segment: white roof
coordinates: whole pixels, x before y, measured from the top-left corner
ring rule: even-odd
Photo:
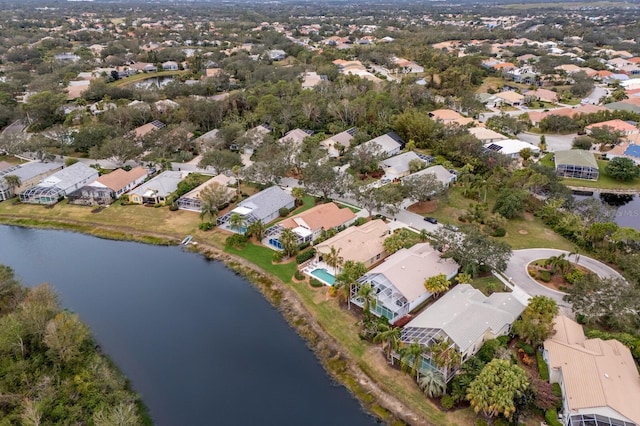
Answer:
[[[362,146],[366,145],[375,144],[379,145],[381,152],[388,155],[394,151],[401,148],[401,143],[397,141],[393,136],[389,133],[377,137],[368,141],[361,145]]]
[[[38,186],[43,187],[57,186],[59,188],[65,190],[76,185],[80,182],[86,181],[88,179],[96,179],[99,175],[97,170],[84,164],[85,163],[78,162],[55,173],[44,179]]]
[[[457,346],[463,354],[488,331],[496,334],[506,325],[510,325],[522,312],[526,308],[510,293],[494,293],[488,297],[484,296],[480,291],[467,284],[458,284],[407,324],[405,328],[418,328],[441,329]]]
[[[437,165],[423,169],[406,177],[404,179],[416,176],[420,176],[426,174],[434,174],[439,181],[445,185],[447,185],[455,179],[455,175],[450,172],[445,168],[441,165]]]
[[[497,141],[489,143],[485,147],[505,155],[511,155],[516,154],[526,148],[530,149],[534,152],[539,152],[540,150],[538,146],[516,139],[504,139],[506,140]],[[490,146],[497,146],[501,149],[494,149]]]

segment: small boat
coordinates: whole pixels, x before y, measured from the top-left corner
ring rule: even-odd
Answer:
[[[185,237],[180,244],[183,245],[187,245],[192,241],[192,237],[191,235],[187,235],[189,236]]]

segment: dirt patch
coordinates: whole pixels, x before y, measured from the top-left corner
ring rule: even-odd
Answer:
[[[527,235],[528,233],[528,231],[522,229],[517,232],[522,235]]]
[[[534,215],[532,213],[526,212],[524,213],[523,214],[523,218],[527,221],[534,221],[535,219]]]
[[[413,204],[406,209],[413,213],[420,214],[431,213],[437,209],[437,202],[435,199],[430,201],[420,202]]]

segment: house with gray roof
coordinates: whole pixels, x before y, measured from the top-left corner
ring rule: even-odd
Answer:
[[[6,200],[21,192],[38,184],[41,180],[54,173],[60,170],[65,166],[61,163],[30,162],[28,163],[7,167],[0,171],[0,201]],[[3,177],[12,175],[17,176],[20,180],[20,185],[15,188],[9,187]]]
[[[67,195],[85,185],[96,180],[100,176],[97,170],[83,163],[78,162],[44,178],[40,183],[20,193],[20,201],[24,203],[41,204],[45,204],[49,205],[57,203]]]
[[[556,151],[554,155],[556,173],[560,176],[570,178],[594,180],[598,180],[599,176],[599,171],[598,164],[593,153],[585,150],[573,149],[574,150]]]
[[[242,201],[233,210],[218,218],[216,222],[217,226],[224,228],[233,232],[244,233],[250,224],[259,221],[266,224],[279,217],[281,208],[293,209],[295,202],[295,198],[288,192],[277,186],[273,186],[253,195]],[[237,213],[243,221],[243,226],[239,229],[230,227],[231,217]]]
[[[418,161],[423,163],[422,167],[426,166],[426,161],[422,159],[413,151],[409,151],[386,159],[379,164],[385,173],[385,177],[392,180],[406,176],[410,174],[410,163],[413,161]]]
[[[431,174],[435,175],[436,179],[442,183],[446,187],[447,187],[458,178],[456,175],[452,173],[441,165],[436,165],[421,170],[406,177],[406,178],[424,175],[425,174]]]
[[[440,253],[427,243],[419,243],[408,249],[403,248],[390,256],[382,263],[361,277],[351,288],[350,294],[351,302],[362,308],[364,301],[358,294],[361,287],[367,283],[374,289],[376,303],[371,309],[371,313],[377,316],[385,317],[391,324],[402,318],[427,300],[432,294],[426,290],[424,284],[427,279],[443,273],[449,281],[457,274],[459,267],[456,262],[448,258],[442,258]]]
[[[450,348],[460,353],[462,362],[477,353],[485,341],[508,334],[512,324],[524,310],[525,306],[510,293],[494,293],[487,297],[481,292],[468,284],[458,284],[412,320],[403,328],[401,339],[404,343],[409,344],[416,342],[426,348],[443,341],[450,342]],[[455,371],[442,371],[427,354],[423,355],[422,368],[441,371],[448,381],[453,377]]]
[[[405,142],[394,132],[389,132],[389,133],[379,136],[364,143],[355,149],[359,149],[361,146],[378,145],[377,149],[382,156],[386,158],[390,157],[399,153],[405,147]]]
[[[169,195],[176,191],[178,184],[190,173],[182,171],[166,171],[141,185],[128,193],[130,203],[141,204],[165,204]]]

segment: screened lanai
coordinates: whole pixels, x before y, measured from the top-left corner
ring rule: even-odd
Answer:
[[[24,203],[41,204],[46,204],[50,205],[58,202],[64,198],[64,191],[60,188],[54,185],[52,186],[45,186],[37,185],[20,193],[20,201]]]
[[[375,306],[370,307],[372,314],[386,318],[392,323],[403,316],[409,313],[410,305],[408,301],[392,283],[383,274],[377,274],[373,276],[366,275],[356,282],[351,288],[350,294],[351,302],[362,308],[364,300],[358,295],[360,288],[365,282],[369,282],[374,291],[377,300]]]

